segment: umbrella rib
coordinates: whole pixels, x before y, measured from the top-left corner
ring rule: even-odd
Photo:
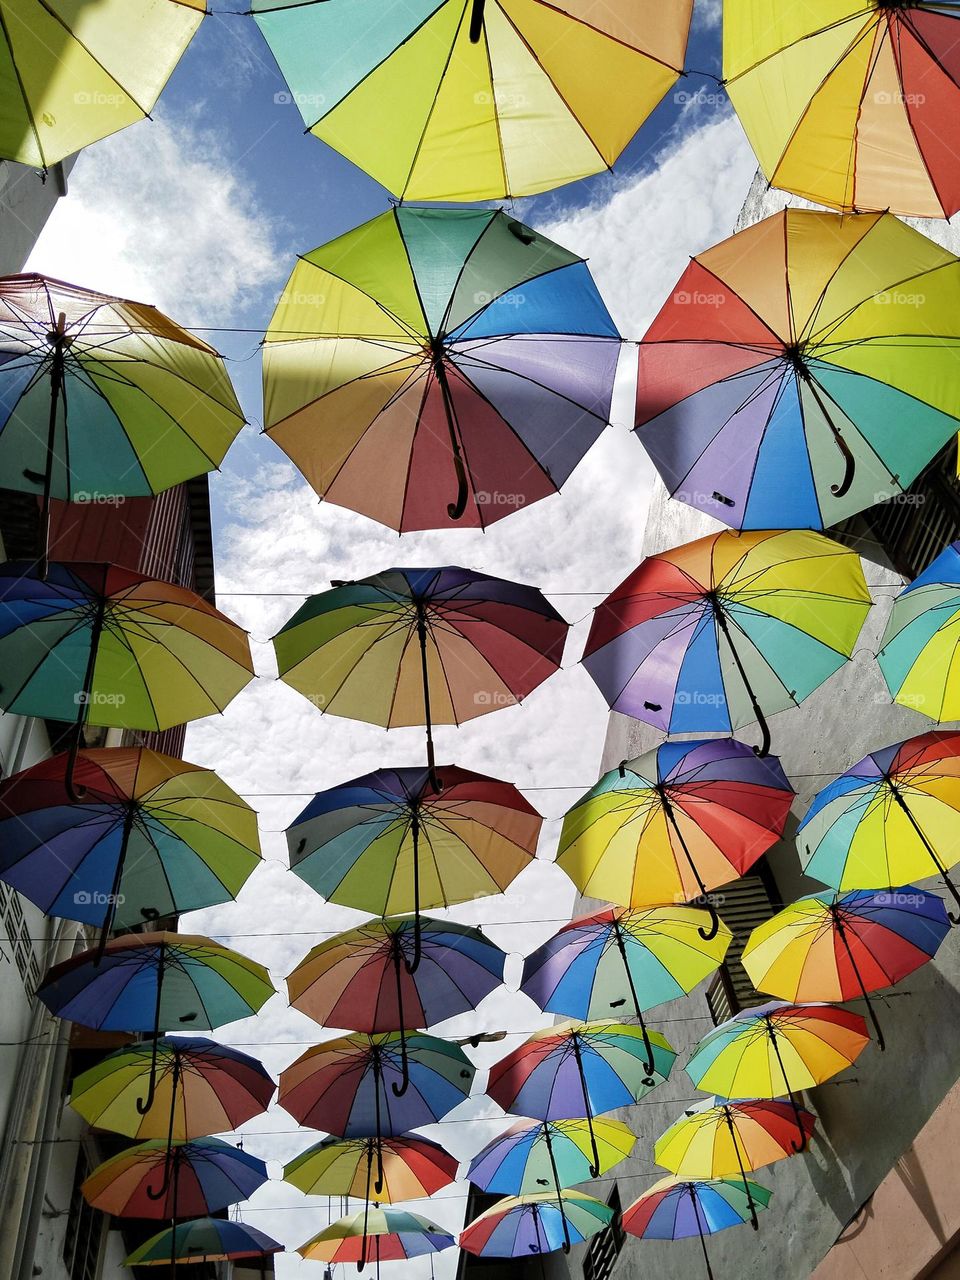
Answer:
[[[26,117],[45,171],[47,167],[46,157],[34,114],[19,67],[16,59],[5,12],[0,9],[0,26],[7,48],[13,70],[16,78],[19,95],[21,99]]]
[[[73,41],[89,56],[91,60],[121,92],[123,96],[130,100],[145,118],[150,118],[150,111],[142,105],[126,87],[115,77],[82,39],[71,29],[63,18],[53,10],[47,0],[37,0],[41,7],[66,33],[68,40]]]

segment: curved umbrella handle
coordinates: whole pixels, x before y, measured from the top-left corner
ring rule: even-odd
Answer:
[[[458,486],[458,493],[456,501],[447,505],[448,516],[453,520],[460,520],[466,508],[469,493],[467,477],[461,454],[457,451],[453,456]]]
[[[761,730],[762,738],[760,745],[754,745],[752,749],[758,758],[764,759],[769,756],[772,741],[769,726],[759,704],[754,708],[759,726]]]
[[[137,1098],[136,1103],[137,1110],[140,1115],[146,1115],[152,1106],[155,1098],[157,1079],[157,1057],[158,1039],[155,1033],[153,1040],[149,1080],[146,1098]]]
[[[830,488],[833,495],[839,498],[844,496],[848,493],[853,481],[856,470],[856,460],[840,431],[833,427],[833,436],[835,443],[845,462],[845,470],[843,478],[839,484],[831,484]]]
[[[711,941],[716,935],[720,925],[720,917],[712,900],[708,895],[704,895],[702,901],[703,908],[708,911],[710,918],[710,923],[708,927],[698,926],[698,934],[705,941]]]
[[[724,1115],[728,1126],[740,1173],[751,1214],[751,1225],[754,1231],[759,1231],[759,1223],[750,1185],[743,1160],[741,1156],[737,1134],[728,1106],[724,1106]]]
[[[168,1147],[164,1162],[164,1171],[162,1180],[160,1186],[155,1190],[148,1186],[146,1189],[146,1193],[149,1199],[153,1201],[160,1201],[165,1197],[169,1189],[171,1180],[171,1167],[172,1163],[176,1158]]]
[[[768,1015],[765,1020],[768,1032],[777,1060],[794,1116],[800,1139],[799,1146],[795,1138],[791,1138],[791,1143],[794,1153],[799,1154],[807,1148],[807,1135],[803,1126],[801,1113],[787,1075],[780,1051],[778,1038]]]
[[[476,44],[480,41],[483,29],[483,23],[485,0],[473,0],[470,23],[469,34],[469,39],[472,44]]]
[[[562,1248],[564,1254],[569,1255],[571,1248],[571,1242],[568,1225],[563,1203],[561,1186],[550,1134],[550,1121],[543,1121],[543,1130],[552,1174],[557,1197],[558,1209],[560,1213],[564,1237]]]
[[[401,1028],[400,1032],[401,1042],[401,1081],[399,1085],[396,1081],[391,1081],[391,1089],[394,1096],[400,1098],[406,1093],[410,1083],[408,1055],[405,1030]]]

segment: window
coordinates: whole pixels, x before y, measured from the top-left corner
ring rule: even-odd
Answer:
[[[606,1202],[614,1211],[614,1215],[609,1225],[592,1238],[583,1262],[583,1272],[584,1280],[606,1280],[611,1274],[626,1239],[622,1226],[621,1217],[621,1203],[617,1187],[615,1183]]]
[[[80,1189],[82,1183],[92,1171],[93,1166],[85,1149],[81,1146],[78,1155],[63,1245],[63,1257],[70,1280],[98,1280],[100,1258],[107,1217],[88,1205]]]
[[[743,1008],[764,1002],[767,998],[756,991],[741,963],[742,953],[753,929],[773,915],[780,906],[774,883],[763,861],[757,864],[754,872],[723,888],[714,896],[723,922],[730,928],[733,938],[725,960],[706,992],[706,998],[714,1024],[718,1025]]]
[[[40,981],[40,968],[24,915],[21,901],[18,894],[4,883],[0,881],[0,916],[9,952],[8,958],[16,965],[28,995],[32,997]]]

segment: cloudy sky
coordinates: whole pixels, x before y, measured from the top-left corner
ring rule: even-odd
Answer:
[[[564,668],[524,704],[436,734],[439,758],[514,781],[546,817],[539,861],[501,898],[456,909],[459,920],[489,922],[489,934],[510,954],[531,949],[571,913],[572,891],[552,862],[561,812],[597,774],[606,718],[603,700],[577,662],[590,609],[637,564],[652,471],[631,433],[632,352],[627,346],[611,426],[562,493],[497,524],[488,532],[397,535],[347,511],[322,505],[272,443],[261,435],[259,340],[296,256],[388,208],[387,193],[303,130],[268,50],[250,19],[217,11],[207,19],[172,80],[154,118],[92,148],[78,160],[69,189],[33,253],[30,268],[158,305],[188,327],[198,328],[225,353],[249,422],[212,484],[219,604],[250,630],[260,679],[220,718],[190,727],[186,758],[214,768],[259,811],[265,860],[234,904],[185,917],[184,928],[215,935],[269,965],[277,985],[314,942],[362,918],[324,903],[287,870],[283,830],[314,792],[376,767],[422,763],[422,731],[391,731],[326,717],[277,680],[269,640],[307,594],[326,588],[331,578],[363,577],[391,565],[459,563],[541,586],[574,626]],[[692,254],[729,234],[756,166],[739,127],[710,81],[693,74],[681,81],[610,174],[517,205],[516,213],[587,259],[611,312],[627,337],[638,338]],[[257,1018],[225,1028],[220,1038],[251,1047],[276,1072],[326,1034],[277,995]],[[242,1209],[245,1219],[294,1248],[328,1222],[332,1207],[274,1181]],[[538,1013],[526,998],[506,992],[442,1031],[511,1029],[508,1041],[473,1056],[482,1069],[538,1025]],[[271,1172],[317,1138],[277,1109],[246,1127],[247,1148],[271,1161]],[[431,1134],[466,1158],[503,1125],[493,1104],[474,1104]],[[719,0],[699,4],[687,65],[716,72],[719,61]],[[464,1188],[458,1185],[420,1207],[456,1232],[464,1214]],[[281,1277],[318,1273],[289,1253],[277,1262]],[[437,1258],[436,1275],[451,1275],[456,1254]]]

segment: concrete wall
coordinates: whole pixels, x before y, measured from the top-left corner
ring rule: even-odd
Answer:
[[[58,199],[66,192],[67,173],[74,163],[72,157],[60,165],[53,166],[44,180],[37,171],[29,167],[0,160],[0,276],[20,272],[38,236]]]

